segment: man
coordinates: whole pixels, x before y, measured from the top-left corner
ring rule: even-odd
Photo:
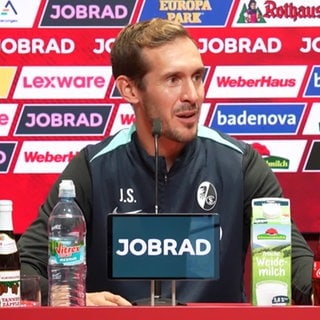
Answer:
[[[117,87],[122,97],[133,106],[136,120],[134,125],[95,145],[88,145],[69,163],[53,187],[47,199],[40,209],[39,216],[22,236],[19,243],[23,273],[39,273],[43,276],[42,291],[45,302],[47,291],[47,219],[57,200],[58,184],[63,179],[72,179],[76,186],[77,201],[85,215],[87,223],[87,305],[130,305],[133,301],[150,296],[150,281],[111,281],[107,279],[106,216],[112,212],[154,212],[155,199],[154,192],[155,163],[154,158],[155,150],[152,129],[155,119],[159,119],[161,124],[161,135],[159,139],[159,212],[173,213],[180,212],[219,212],[222,231],[221,248],[220,279],[215,281],[177,281],[177,299],[182,302],[246,302],[243,274],[246,254],[250,239],[251,199],[261,197],[281,197],[282,191],[274,174],[255,150],[249,145],[218,132],[198,125],[200,109],[204,99],[204,87],[203,82],[204,66],[196,44],[181,25],[160,19],[153,19],[128,26],[121,31],[112,48],[111,61]],[[312,252],[293,223],[292,228],[292,246],[293,298],[298,304],[310,304]],[[210,186],[214,200],[205,208],[197,198],[198,191],[204,183]],[[170,296],[170,285],[163,283],[162,294]]]

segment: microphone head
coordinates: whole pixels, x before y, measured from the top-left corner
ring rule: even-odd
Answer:
[[[158,138],[161,134],[161,123],[159,118],[157,118],[153,120],[152,135],[154,136],[158,136]]]

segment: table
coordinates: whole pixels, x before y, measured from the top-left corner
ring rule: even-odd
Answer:
[[[116,320],[151,320],[155,319],[176,320],[200,320],[225,319],[229,320],[236,319],[252,320],[261,319],[283,320],[288,319],[297,319],[306,320],[319,319],[320,315],[320,307],[314,306],[296,306],[272,307],[252,306],[248,304],[196,304],[185,306],[143,306],[121,307],[34,307],[0,308],[0,315],[2,319],[19,320],[25,319],[38,320],[77,320],[81,319],[94,320],[105,320],[109,319]]]

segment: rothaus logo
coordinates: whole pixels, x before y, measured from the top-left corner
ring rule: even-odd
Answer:
[[[161,240],[156,238],[152,239],[145,240],[138,238],[130,240],[121,238],[117,240],[120,247],[115,253],[120,256],[125,256],[130,254],[136,256],[148,255],[149,256],[161,256],[159,255],[168,256],[180,256],[184,255],[201,256],[208,255],[211,251],[211,245],[209,241],[205,239],[197,239],[193,241],[187,238],[179,242],[174,239],[165,239]]]

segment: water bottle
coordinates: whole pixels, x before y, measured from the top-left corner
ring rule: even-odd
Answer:
[[[75,187],[72,180],[62,180],[59,186],[59,200],[51,212],[48,223],[48,302],[48,306],[86,306],[86,301],[86,224],[83,213],[75,201]]]
[[[15,307],[20,305],[20,258],[15,237],[13,232],[12,211],[13,205],[12,200],[0,200],[0,307]]]

